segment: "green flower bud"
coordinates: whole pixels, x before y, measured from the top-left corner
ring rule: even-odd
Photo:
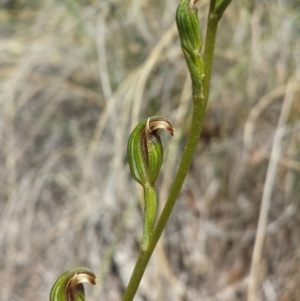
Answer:
[[[201,52],[202,44],[199,22],[197,14],[197,8],[194,6],[195,0],[182,0],[179,5],[176,12],[176,21],[181,43],[183,50],[189,53],[192,58],[195,54],[199,54]]]
[[[178,6],[176,14],[176,21],[181,43],[181,45],[190,73],[193,84],[201,84],[204,76],[203,60],[201,55],[202,41],[196,7],[194,5],[197,0],[182,0]]]
[[[127,150],[129,164],[132,175],[135,180],[143,186],[148,184],[153,186],[158,176],[163,160],[163,149],[161,140],[158,134],[158,130],[164,129],[168,131],[173,135],[174,129],[170,121],[163,117],[154,116],[140,122],[133,131],[129,138]]]
[[[84,287],[82,283],[86,282],[95,285],[96,283],[96,277],[93,272],[88,269],[80,267],[77,267],[66,272],[60,276],[53,286],[50,293],[50,301],[85,301],[84,291]]]

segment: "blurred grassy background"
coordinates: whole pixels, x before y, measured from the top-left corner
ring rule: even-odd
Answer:
[[[112,0],[108,1],[84,0],[1,0],[0,21],[0,163],[0,301],[46,300],[54,282],[61,273],[74,266],[85,266],[92,269],[99,279],[98,286],[88,289],[87,300],[120,300],[136,259],[142,230],[141,193],[130,175],[126,157],[126,144],[131,131],[140,119],[157,114],[168,117],[177,129],[175,138],[163,137],[165,148],[165,162],[158,184],[161,206],[167,195],[188,131],[191,106],[191,84],[180,47],[174,19],[178,1]],[[265,245],[259,273],[259,300],[297,301],[300,295],[300,40],[300,4],[298,0],[232,1],[219,26],[209,106],[201,140],[190,172],[164,235],[151,261],[135,300],[229,301],[246,299],[252,253],[261,201],[272,150],[281,150],[274,187],[268,187],[272,191]],[[289,103],[281,133],[280,145],[273,143],[279,117],[283,110],[283,103]],[[203,30],[208,7],[208,0],[197,3]]]

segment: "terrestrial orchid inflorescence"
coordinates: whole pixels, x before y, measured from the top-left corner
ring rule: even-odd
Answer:
[[[200,136],[208,100],[215,41],[219,20],[232,0],[210,0],[210,4],[207,23],[204,50],[202,48],[202,40],[197,12],[195,5],[196,0],[181,0],[176,13],[176,21],[182,49],[190,74],[192,82],[193,109],[190,131],[178,170],[163,210],[157,221],[157,193],[155,185],[163,160],[163,147],[157,131],[164,129],[173,135],[174,129],[171,123],[167,118],[158,116],[150,117],[140,122],[133,131],[129,139],[127,150],[129,164],[132,176],[144,188],[144,201],[145,205],[143,234],[138,258],[129,283],[125,291],[122,301],[132,301],[135,295],[147,265],[173,209],[190,166]],[[61,275],[52,288],[50,295],[50,301],[84,301],[84,291],[83,282],[96,284],[96,277],[90,270],[83,268],[74,268]]]

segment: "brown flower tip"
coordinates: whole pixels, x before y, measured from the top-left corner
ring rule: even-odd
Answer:
[[[88,283],[94,285],[96,284],[96,278],[94,273],[87,269],[85,269],[81,271],[75,273],[71,279],[70,278],[69,283],[70,287],[74,287],[78,285],[80,283]]]
[[[156,118],[156,116],[147,119],[146,128],[146,133],[148,134],[152,133],[153,134],[157,133],[160,130],[167,130],[173,137],[174,135],[175,130],[174,128],[170,121],[166,118],[158,116]]]

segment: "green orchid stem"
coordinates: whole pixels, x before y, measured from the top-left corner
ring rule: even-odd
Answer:
[[[123,297],[122,301],[132,301],[134,297],[145,270],[152,254],[163,231],[170,216],[181,189],[191,164],[197,144],[199,140],[209,97],[209,90],[210,84],[215,42],[218,24],[221,16],[214,13],[215,5],[215,1],[212,0],[209,13],[205,43],[204,58],[204,76],[202,79],[193,77],[197,73],[191,74],[193,85],[193,102],[194,106],[192,115],[191,128],[178,170],[167,201],[164,207],[147,248],[141,248],[139,254],[134,270],[129,283]]]
[[[214,53],[215,42],[218,25],[218,21],[219,21],[216,16],[212,13],[210,11],[207,24],[207,29],[205,43],[204,56],[203,61],[204,59],[204,73],[205,75],[203,79],[203,94],[204,100],[207,104],[209,97],[211,74],[211,73],[213,61]]]
[[[141,249],[146,250],[148,249],[153,233],[154,228],[157,215],[158,204],[157,199],[157,195],[155,187],[152,186],[148,184],[144,186],[144,197],[145,203],[144,222],[143,235],[142,240]]]

